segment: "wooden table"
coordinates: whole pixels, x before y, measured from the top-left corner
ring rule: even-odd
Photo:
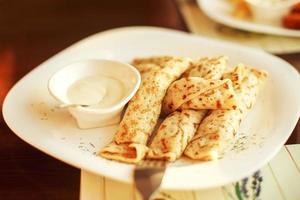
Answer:
[[[164,27],[187,31],[185,24],[174,1],[170,0],[124,0],[120,1],[76,0],[29,0],[25,1],[9,0],[1,0],[0,5],[0,106],[4,97],[13,84],[40,63],[75,42],[91,34],[116,27],[138,25],[147,25]],[[12,133],[3,121],[2,115],[0,115],[0,199],[78,199],[79,193],[80,170],[70,166],[44,154],[25,143]],[[300,70],[300,53],[290,55],[280,56]],[[300,129],[299,124],[287,143],[299,143]]]

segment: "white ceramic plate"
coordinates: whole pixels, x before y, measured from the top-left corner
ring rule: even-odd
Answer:
[[[300,30],[296,30],[288,29],[283,27],[278,24],[264,24],[252,21],[249,21],[238,19],[234,17],[230,14],[232,9],[232,7],[228,0],[197,0],[198,3],[201,8],[206,15],[212,19],[222,24],[235,28],[247,31],[250,31],[260,33],[261,33],[284,36],[296,37],[300,37]]]
[[[109,143],[116,130],[117,126],[86,130],[77,129],[74,119],[64,110],[60,110],[56,107],[58,103],[50,96],[47,90],[47,82],[50,76],[60,68],[68,63],[84,59],[97,58],[113,59],[128,62],[136,57],[166,54],[188,56],[194,58],[225,54],[231,58],[230,66],[241,62],[269,71],[270,77],[253,110],[242,124],[240,131],[244,136],[239,140],[240,144],[219,161],[202,163],[196,162],[178,161],[176,166],[169,167],[162,184],[162,188],[175,189],[205,188],[223,185],[240,179],[259,169],[271,159],[285,142],[296,124],[300,111],[300,92],[300,80],[299,75],[293,67],[284,61],[262,51],[229,43],[214,41],[185,33],[166,29],[146,27],[131,27],[112,30],[93,35],[71,46],[38,66],[15,85],[6,97],[3,108],[4,118],[8,125],[20,138],[44,152],[76,167],[84,169],[100,175],[127,182],[132,182],[133,165],[110,161],[94,155],[96,151]]]

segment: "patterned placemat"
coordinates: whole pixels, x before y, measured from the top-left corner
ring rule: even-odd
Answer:
[[[153,195],[152,200],[217,200],[296,200],[300,200],[300,145],[289,145],[282,148],[278,154],[263,168],[252,175],[237,182],[221,187],[205,190],[177,191],[159,191]],[[81,177],[80,200],[140,200],[139,196],[132,185],[123,183],[95,175],[85,171],[81,171]]]

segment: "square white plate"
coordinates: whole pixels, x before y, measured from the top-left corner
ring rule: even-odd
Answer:
[[[174,189],[186,189],[216,187],[242,178],[259,169],[273,157],[285,142],[294,128],[299,117],[300,109],[300,80],[299,75],[295,69],[283,60],[258,50],[224,42],[214,41],[185,33],[166,29],[149,27],[130,27],[106,31],[89,37],[80,41],[44,62],[28,74],[14,86],[6,97],[3,108],[3,115],[8,125],[20,138],[44,152],[76,167],[101,175],[127,182],[132,182],[133,165],[111,161],[95,156],[95,153],[109,142],[115,133],[117,126],[86,130],[77,129],[75,122],[66,110],[57,109],[57,103],[49,94],[47,88],[47,81],[54,72],[70,62],[92,58],[101,58],[112,59],[129,62],[136,57],[159,55],[178,55],[196,58],[203,56],[226,55],[230,57],[230,66],[242,62],[254,67],[263,69],[268,71],[270,76],[254,108],[243,123],[239,133],[243,135],[234,149],[218,161],[201,163],[197,162],[178,161],[179,167],[172,166],[168,168],[161,188]]]

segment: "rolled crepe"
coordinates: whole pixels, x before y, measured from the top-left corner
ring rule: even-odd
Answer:
[[[181,156],[184,150],[188,143],[192,138],[199,125],[199,124],[204,117],[207,111],[185,110],[181,111],[176,111],[170,114],[162,123],[157,131],[157,133],[154,138],[149,148],[150,148],[147,154],[147,158],[154,159],[166,160],[170,161],[174,161]]]
[[[160,114],[162,101],[165,95],[167,89],[172,82],[182,75],[182,74],[191,64],[190,59],[178,57],[169,57],[166,59],[155,57],[157,58],[151,58],[156,61],[153,68],[145,70],[142,76],[142,82],[138,91],[129,103],[119,128],[112,142],[101,150],[100,155],[106,158],[131,163],[137,163],[143,158],[147,150],[146,144],[156,124]]]
[[[165,67],[165,63],[166,63],[172,60],[172,62],[177,61],[175,60],[180,61],[181,59],[181,57],[167,56],[153,56],[155,57],[143,58],[138,58],[133,60],[132,65],[142,74],[143,74],[150,71],[150,70],[154,70],[154,68],[161,69]]]
[[[267,76],[266,72],[259,70],[250,68],[240,64],[229,73],[225,74],[223,78],[229,78],[232,80],[239,102],[237,109],[233,110],[212,110],[211,112],[201,123],[193,138],[187,146],[184,152],[185,155],[193,159],[202,160],[213,160],[217,159],[227,151],[231,149],[234,143],[239,126],[242,121],[255,102],[256,97],[262,85],[265,81]]]
[[[230,79],[218,80],[206,80],[199,77],[190,77],[186,78],[183,78],[173,83],[168,90],[165,98],[163,104],[163,111],[166,115],[179,109],[196,109],[200,110],[205,109],[233,109],[237,107],[237,103],[231,80]]]
[[[197,111],[195,110],[187,109],[180,111],[176,111],[169,115],[162,123],[159,128],[150,145],[149,150],[147,154],[147,158],[154,159],[159,159],[163,160],[174,161],[181,156],[185,148],[188,143],[192,138],[199,125],[199,124],[206,114],[206,110]],[[205,79],[207,77],[211,79],[219,79],[226,67],[227,58],[222,56],[223,57],[209,58],[205,58],[198,61],[194,62],[192,67],[183,75],[187,77],[192,76],[201,76]]]
[[[193,61],[193,66],[186,71],[183,75],[183,77],[200,77],[206,79],[211,79],[215,80],[220,79],[226,67],[228,61],[228,57],[224,56],[218,56],[216,57],[204,57],[194,62]]]

